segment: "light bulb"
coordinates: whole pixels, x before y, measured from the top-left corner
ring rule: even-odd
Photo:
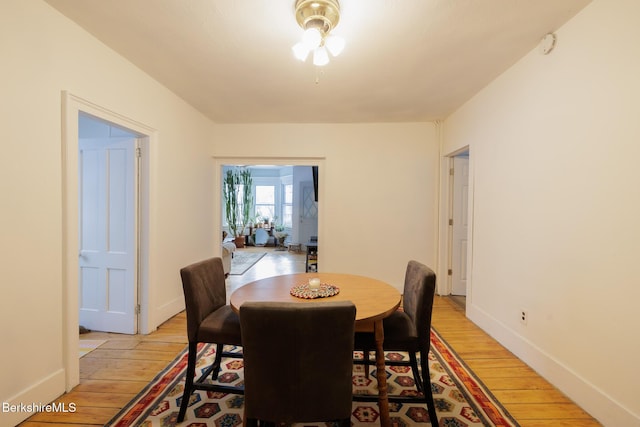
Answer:
[[[310,49],[301,42],[300,42],[295,45],[292,48],[293,53],[296,58],[304,62],[312,49]]]
[[[320,32],[317,28],[310,28],[305,31],[302,39],[302,43],[310,50],[317,48],[316,47],[320,46],[322,40],[322,36]]]
[[[323,46],[319,46],[321,47],[317,47],[314,51],[313,61],[314,65],[319,66],[323,66],[329,63],[329,57],[327,51],[327,49]]]
[[[345,40],[338,36],[330,35],[325,39],[325,46],[334,57],[339,55],[343,50],[345,46]]]

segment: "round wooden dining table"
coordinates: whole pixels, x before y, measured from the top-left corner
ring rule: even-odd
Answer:
[[[231,294],[230,304],[237,313],[242,304],[249,301],[265,301],[290,302],[303,304],[308,302],[351,301],[356,307],[356,318],[355,329],[359,332],[374,332],[376,344],[376,369],[378,385],[378,401],[380,412],[380,422],[382,426],[390,426],[389,406],[386,381],[383,345],[384,338],[383,319],[391,314],[399,307],[401,300],[401,294],[396,288],[383,281],[363,276],[338,273],[298,273],[293,274],[274,276],[254,281],[240,287]],[[339,292],[333,296],[321,298],[302,298],[292,295],[291,291],[293,287],[307,284],[311,278],[319,278],[322,284],[332,285],[338,288]]]

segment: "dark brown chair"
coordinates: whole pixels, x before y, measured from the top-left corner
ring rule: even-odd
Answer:
[[[224,270],[221,258],[215,257],[185,267],[180,270],[184,293],[187,319],[188,349],[188,363],[186,375],[186,382],[177,422],[183,422],[192,392],[196,390],[204,390],[228,392],[242,394],[244,389],[210,382],[206,382],[209,375],[215,381],[219,373],[222,357],[241,357],[241,354],[224,352],[224,344],[238,346],[242,344],[239,318],[230,306],[226,304],[226,287]],[[198,348],[198,343],[216,343],[216,356],[211,366],[203,372],[199,379],[194,381]]]
[[[340,426],[349,426],[352,407],[353,340],[356,308],[350,301],[340,302],[310,302],[306,303],[276,302],[247,302],[240,307],[240,320],[243,339],[245,394],[245,425],[252,426],[284,423],[323,421],[337,421]]]
[[[434,272],[426,266],[413,260],[408,263],[406,270],[403,294],[403,307],[383,320],[384,336],[384,342],[383,347],[385,351],[409,352],[409,361],[398,361],[386,360],[385,364],[391,366],[396,365],[411,366],[417,390],[421,392],[421,396],[414,397],[406,396],[389,396],[389,402],[414,402],[418,400],[423,401],[427,406],[431,424],[437,427],[438,421],[431,389],[428,357],[430,346],[430,335],[432,311],[435,292],[436,276]],[[376,363],[369,358],[371,350],[375,348],[375,341],[372,333],[355,333],[355,349],[364,351],[364,359],[354,363],[365,363],[365,372],[368,376],[368,366]],[[416,353],[420,353],[420,362],[421,374],[418,368]],[[368,398],[358,396],[360,401]]]

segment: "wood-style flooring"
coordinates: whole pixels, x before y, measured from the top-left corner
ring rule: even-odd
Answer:
[[[186,317],[183,311],[167,321],[149,335],[128,335],[93,332],[82,336],[88,339],[107,339],[107,343],[80,359],[80,384],[69,393],[60,397],[59,401],[76,404],[78,410],[74,413],[38,413],[22,423],[23,427],[61,427],[102,426],[133,398],[148,382],[184,349],[187,343],[186,334]],[[553,426],[558,427],[590,427],[602,425],[466,318],[462,306],[446,297],[436,297],[434,304],[433,325],[518,422],[523,427]],[[261,277],[304,271],[305,262],[304,255],[264,248],[269,254],[242,276],[230,276],[227,280],[228,295],[239,286]],[[240,250],[259,250],[254,247]]]

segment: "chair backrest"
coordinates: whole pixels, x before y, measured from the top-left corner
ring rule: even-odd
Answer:
[[[255,237],[254,237],[256,246],[257,245],[265,245],[268,241],[269,236],[267,232],[262,228],[258,228],[255,233]]]
[[[430,268],[412,259],[408,264],[406,269],[403,296],[403,310],[413,321],[419,340],[423,342],[429,342],[432,313],[436,282],[436,275]]]
[[[269,422],[304,422],[349,419],[352,406],[352,368],[355,317],[356,307],[349,301],[337,302],[247,302],[240,307],[240,318],[244,360],[245,416]]]
[[[212,312],[226,304],[226,287],[224,270],[221,258],[215,257],[195,263],[181,269],[180,273],[182,281],[185,301],[187,320],[187,328],[188,338],[190,342],[196,341],[199,327],[203,319]]]

